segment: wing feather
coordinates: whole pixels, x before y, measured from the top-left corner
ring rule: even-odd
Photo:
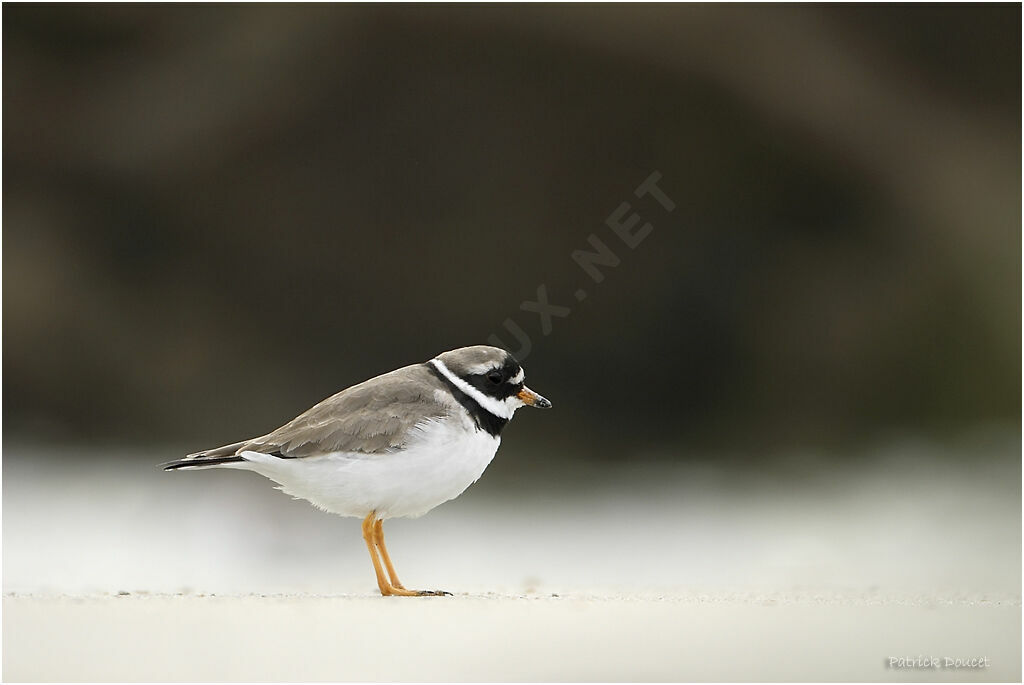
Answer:
[[[438,401],[435,395],[438,385],[435,378],[421,363],[393,371],[346,389],[324,400],[270,434],[233,446],[237,455],[245,451],[277,453],[286,458],[299,458],[337,452],[376,454],[400,448],[406,445],[412,429],[422,421],[448,416],[450,407]]]

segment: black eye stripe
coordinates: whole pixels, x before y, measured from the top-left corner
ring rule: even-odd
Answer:
[[[512,383],[508,382],[521,372],[521,367],[510,354],[500,366],[494,367],[478,373],[461,375],[461,379],[485,395],[501,401],[518,394],[523,388],[523,382]],[[494,373],[499,374],[497,382],[491,381],[490,376]]]
[[[522,388],[522,383],[512,384],[507,381],[519,371],[517,369],[513,374],[508,374],[506,369],[499,370],[500,376],[499,382],[495,383],[489,379],[489,375],[496,370],[492,370],[484,373],[465,375],[462,379],[484,394],[499,400],[503,400],[509,397],[516,395]]]

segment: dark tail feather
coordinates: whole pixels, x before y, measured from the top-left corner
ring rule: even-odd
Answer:
[[[246,461],[236,453],[246,444],[246,440],[232,444],[188,454],[185,458],[157,465],[167,471],[181,469],[209,467],[227,463]]]
[[[158,465],[166,471],[181,469],[207,467],[228,463],[232,463],[246,461],[241,456],[227,456],[225,457],[199,457],[176,460]]]

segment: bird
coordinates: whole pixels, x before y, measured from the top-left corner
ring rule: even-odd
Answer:
[[[384,542],[383,520],[402,517],[415,518],[458,496],[479,479],[497,452],[503,430],[519,407],[550,408],[552,402],[526,387],[523,367],[509,351],[486,345],[474,345],[444,352],[426,362],[409,365],[375,377],[334,394],[266,435],[191,454],[160,465],[166,471],[230,468],[253,471],[277,483],[277,489],[329,513],[362,519],[362,534],[373,565],[378,587],[382,596],[436,596],[452,594],[441,590],[409,590],[400,582]]]

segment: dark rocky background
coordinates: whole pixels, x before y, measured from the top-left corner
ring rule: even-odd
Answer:
[[[510,316],[531,336],[528,378],[556,407],[510,428],[555,461],[570,448],[613,459],[625,445],[654,459],[663,445],[748,454],[822,448],[841,456],[851,446],[896,435],[952,436],[997,425],[1020,432],[1021,230],[1021,10],[1019,5],[668,6],[5,5],[3,9],[3,437],[102,444],[178,442],[200,448],[265,432],[343,386],[496,333],[514,345],[502,323]],[[569,257],[596,234],[622,259],[595,285]],[[655,229],[631,251],[603,222],[625,200]],[[545,337],[537,315],[519,308],[543,283],[552,303],[572,308]],[[676,207],[672,213],[631,191],[655,170]]]

